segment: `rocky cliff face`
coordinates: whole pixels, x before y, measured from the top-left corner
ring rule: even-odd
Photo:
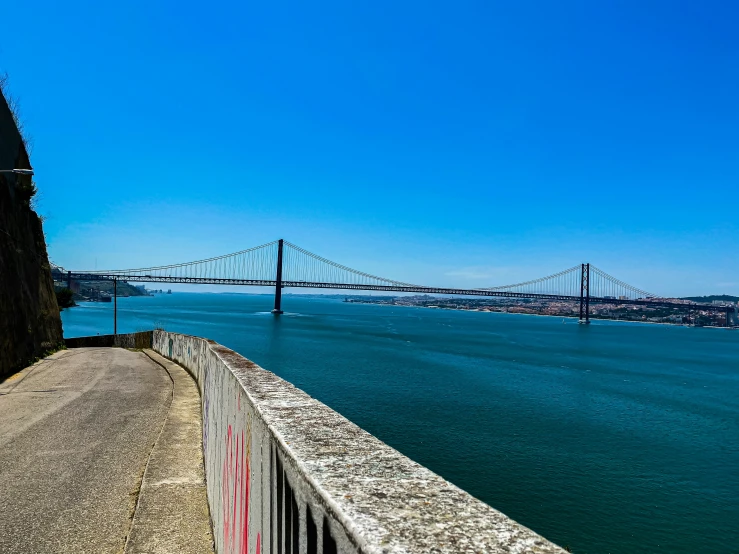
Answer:
[[[0,379],[23,367],[46,350],[58,346],[62,341],[62,326],[53,286],[41,221],[29,205],[34,189],[31,177],[4,173],[0,173]],[[28,155],[5,98],[0,93],[0,170],[19,168],[30,168]]]

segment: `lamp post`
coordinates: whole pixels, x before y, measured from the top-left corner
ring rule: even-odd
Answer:
[[[0,170],[0,173],[10,173],[24,175],[30,175],[30,176],[34,175],[34,174],[33,170],[29,169],[10,169],[8,170]]]
[[[114,285],[114,290],[113,294],[114,298],[114,335],[117,335],[117,279],[113,279]]]

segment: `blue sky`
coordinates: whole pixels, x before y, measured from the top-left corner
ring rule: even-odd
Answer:
[[[4,5],[5,26],[0,51],[0,71],[7,71],[34,146],[32,153],[51,258],[70,269],[145,266],[204,258],[283,238],[340,263],[399,280],[432,285],[490,286],[537,277],[587,261],[639,287],[661,294],[739,293],[737,268],[739,189],[739,6],[732,2],[214,2],[29,2]]]

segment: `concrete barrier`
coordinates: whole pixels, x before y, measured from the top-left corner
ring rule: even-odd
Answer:
[[[482,552],[491,553],[563,553],[564,551],[406,457],[297,388],[227,348],[206,339],[155,330],[152,348],[188,369],[200,388],[203,414],[203,441],[207,488],[217,553],[269,554]]]
[[[81,337],[64,339],[65,347],[70,348],[93,347],[114,347],[143,349],[152,347],[152,341],[153,331],[144,331],[128,334],[106,335],[101,335]]]

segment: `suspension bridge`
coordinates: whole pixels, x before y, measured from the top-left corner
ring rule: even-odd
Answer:
[[[230,254],[191,262],[146,268],[115,270],[73,271],[53,264],[51,273],[56,281],[66,281],[70,289],[72,281],[93,281],[97,280],[156,283],[178,283],[275,287],[273,314],[282,314],[282,288],[303,288],[372,291],[530,299],[576,302],[580,307],[580,321],[588,324],[590,317],[590,305],[596,303],[658,307],[725,312],[727,325],[735,308],[728,306],[694,303],[661,297],[628,284],[587,263],[581,264],[551,275],[515,284],[485,288],[464,289],[426,286],[396,281],[356,270],[321,257],[294,244],[281,239],[269,243]]]

